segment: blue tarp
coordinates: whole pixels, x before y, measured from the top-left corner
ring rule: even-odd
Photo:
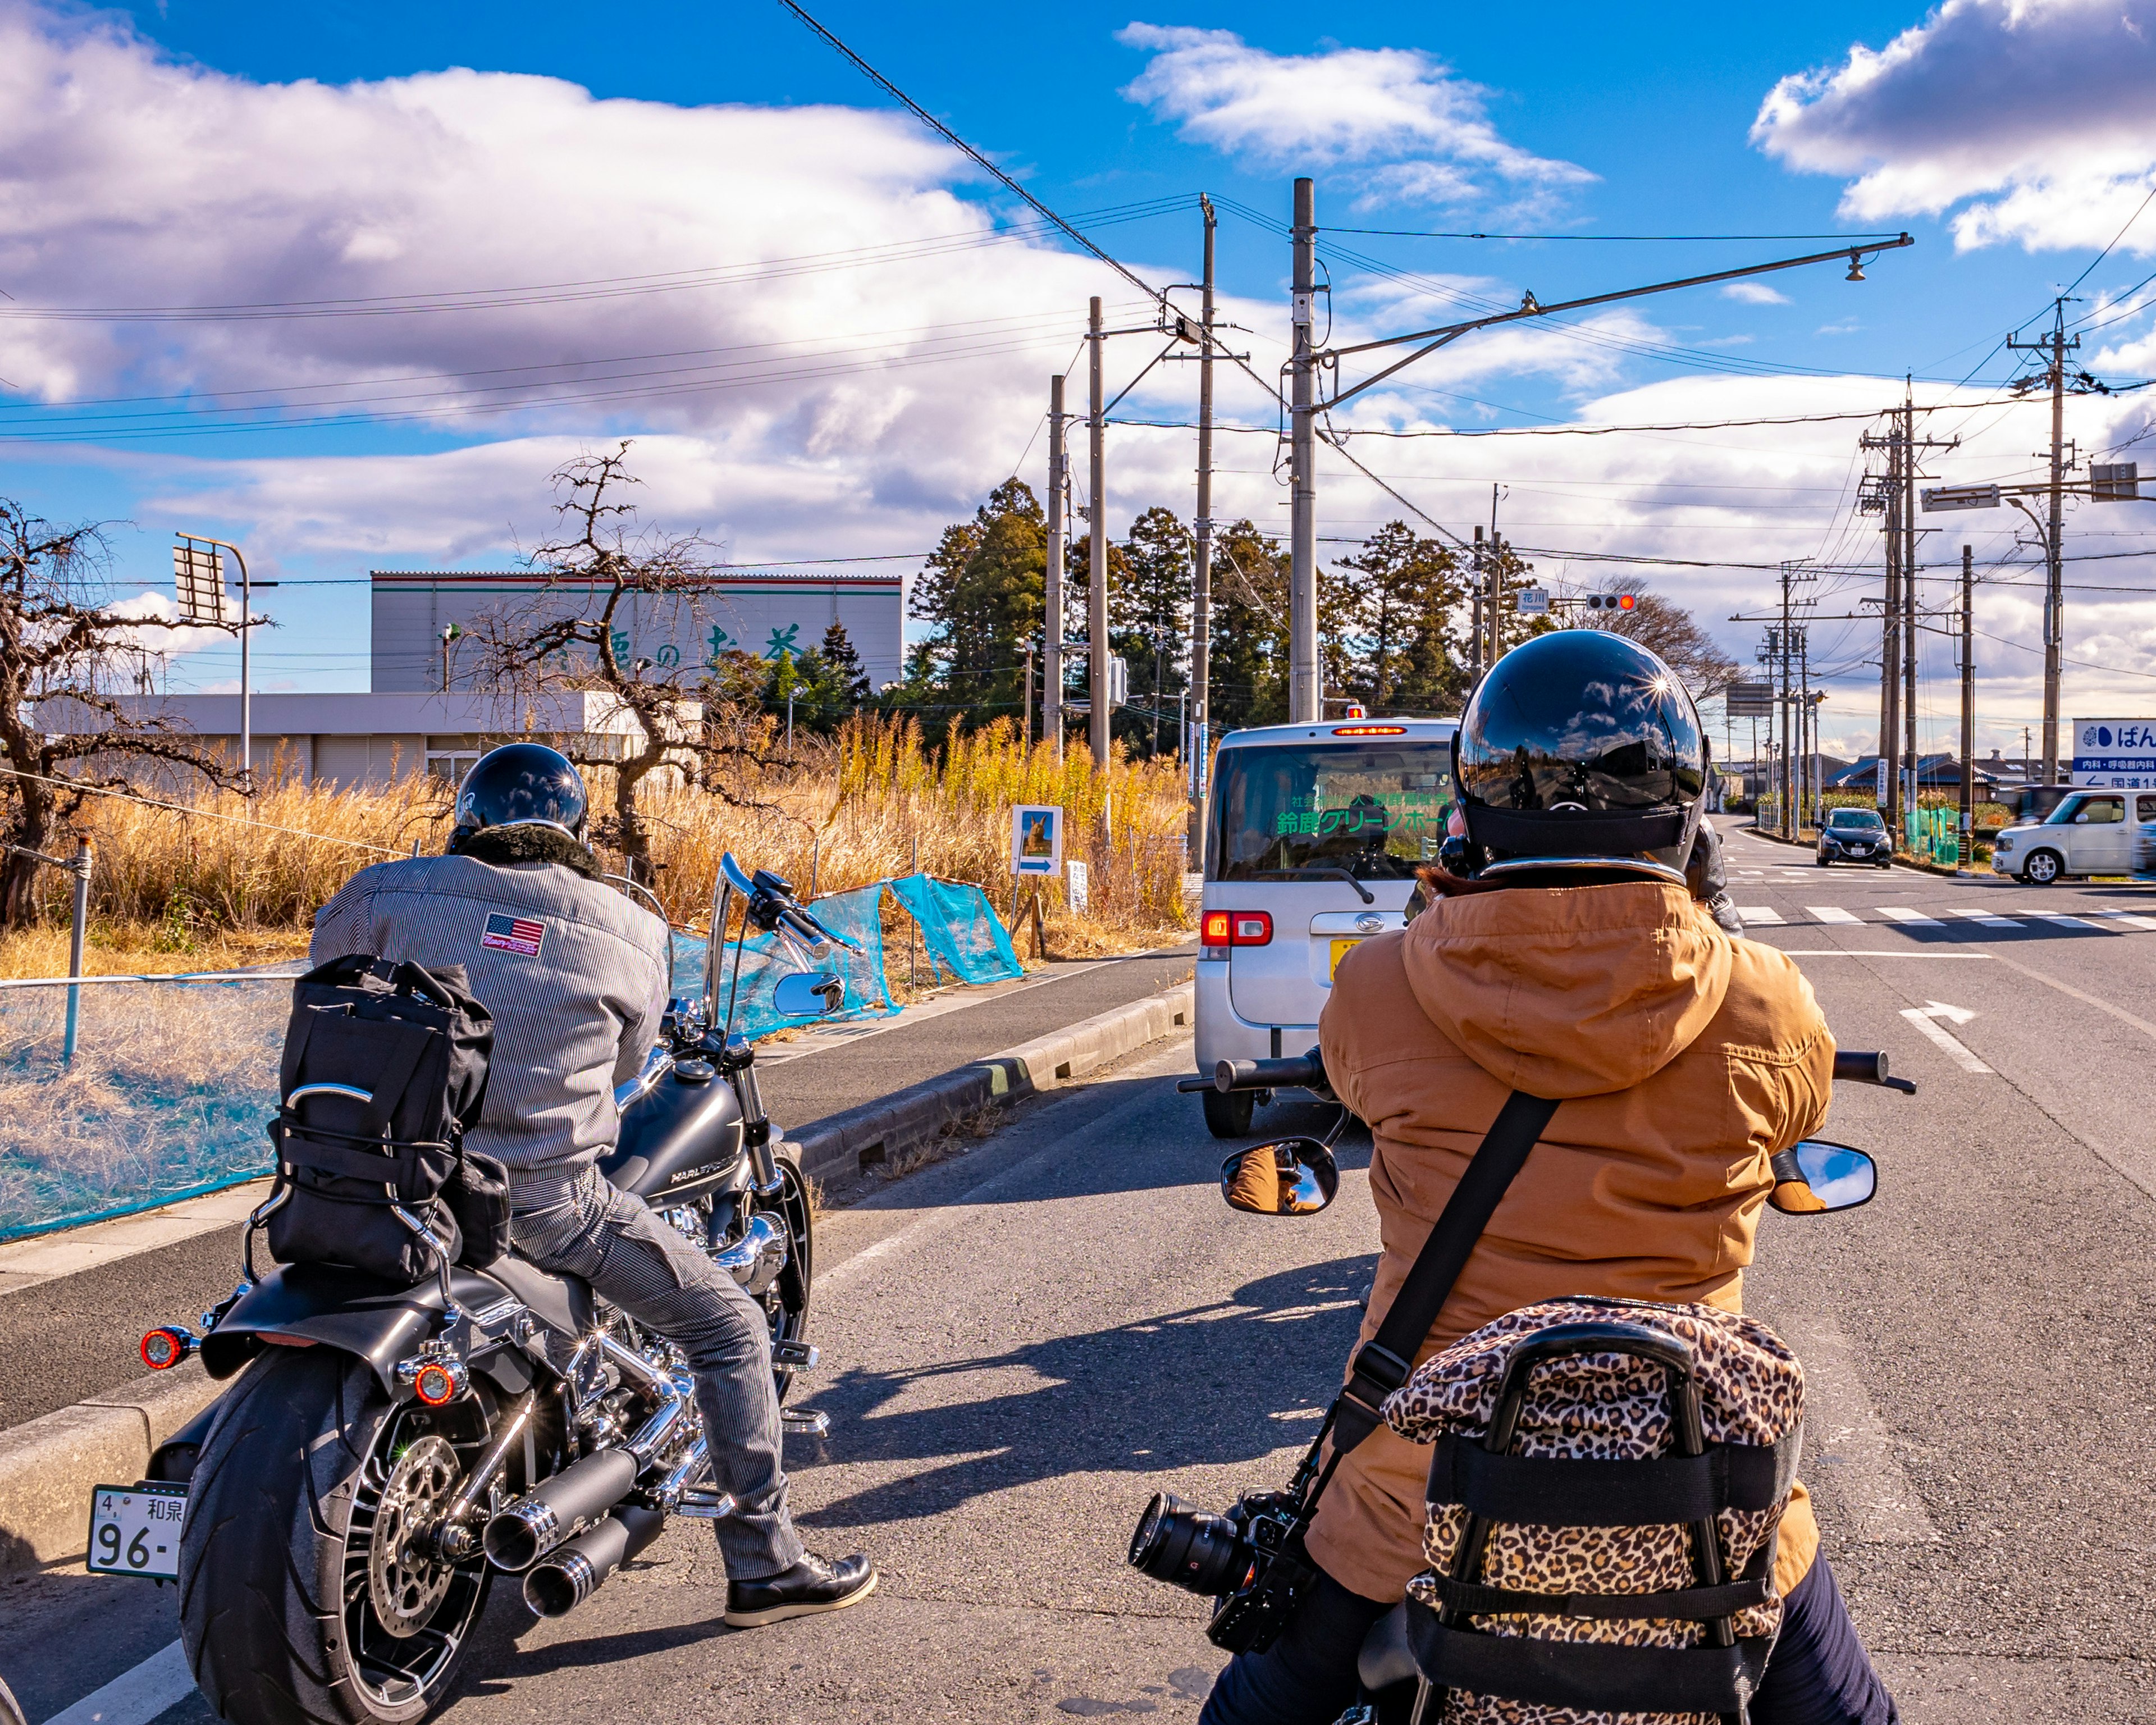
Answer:
[[[917,874],[891,880],[887,883],[894,895],[915,918],[932,961],[965,983],[976,984],[1015,978],[1024,974],[1012,942],[980,887]]]
[[[859,943],[859,952],[836,946],[819,964],[844,979],[845,990],[838,1019],[884,1014],[893,1010],[886,978],[880,911],[882,883],[815,900],[813,908],[819,922]],[[734,944],[726,947],[717,995],[717,1015],[724,1021],[731,996],[733,1004],[732,1029],[754,1040],[805,1020],[782,1017],[772,1005],[771,991],[781,978],[797,967],[779,949],[775,937],[757,935],[748,940],[742,952],[739,991],[733,991]],[[705,977],[706,943],[701,937],[677,933],[673,937],[675,995],[700,998]]]

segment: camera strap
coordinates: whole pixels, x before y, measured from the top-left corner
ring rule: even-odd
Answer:
[[[1374,1337],[1357,1351],[1348,1381],[1333,1406],[1331,1420],[1332,1460],[1317,1488],[1321,1491],[1338,1462],[1383,1424],[1382,1407],[1386,1398],[1406,1382],[1417,1353],[1427,1338],[1468,1259],[1502,1199],[1559,1105],[1517,1090],[1509,1095],[1429,1235]]]

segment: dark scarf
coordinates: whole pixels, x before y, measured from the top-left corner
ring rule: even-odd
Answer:
[[[598,861],[591,850],[558,829],[542,824],[518,824],[457,833],[449,843],[449,852],[500,867],[534,861],[558,864],[595,882],[602,877]]]

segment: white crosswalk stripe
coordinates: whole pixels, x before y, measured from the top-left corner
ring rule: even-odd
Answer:
[[[2039,920],[2056,925],[2083,928],[2096,932],[2104,932],[2102,926],[2082,916],[2061,912],[2034,911],[2023,913]]]
[[[2096,910],[2096,915],[2112,919],[2128,927],[2143,930],[2156,930],[2156,919],[2116,908],[2102,907]]]
[[[1740,906],[1736,907],[1739,916],[1748,926],[1782,926],[1784,922],[1783,916],[1771,907],[1761,906]]]
[[[1884,906],[1877,907],[1881,916],[1893,922],[1908,927],[1925,926],[1931,927],[1944,927],[1940,918],[1923,914],[1907,906]]]
[[[1822,923],[1853,925],[1861,923],[1861,919],[1843,907],[1834,906],[1806,906],[1805,910]]]
[[[2021,926],[2012,919],[1985,910],[1962,908],[1948,908],[1947,915],[1964,918],[1989,927],[2017,927]]]

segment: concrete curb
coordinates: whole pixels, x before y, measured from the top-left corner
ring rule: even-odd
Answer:
[[[197,1359],[169,1372],[155,1374],[0,1432],[0,1574],[79,1557],[85,1549],[89,1490],[96,1483],[131,1483],[142,1476],[151,1452],[220,1395],[225,1385],[209,1379]],[[951,1121],[1072,1081],[1193,1022],[1193,984],[1187,983],[1106,1012],[861,1106],[818,1121],[795,1137],[805,1173],[820,1180],[850,1175],[933,1139]]]
[[[952,1122],[986,1106],[1004,1106],[1024,1096],[1056,1088],[1193,1022],[1194,984],[1186,983],[1101,1014],[862,1106],[815,1122],[793,1136],[804,1174],[820,1181],[846,1178],[933,1139]]]
[[[142,1476],[152,1452],[220,1395],[226,1386],[208,1378],[198,1360],[191,1360],[169,1372],[154,1374],[0,1432],[0,1574],[39,1567],[85,1552],[90,1489],[99,1483],[130,1484]]]

